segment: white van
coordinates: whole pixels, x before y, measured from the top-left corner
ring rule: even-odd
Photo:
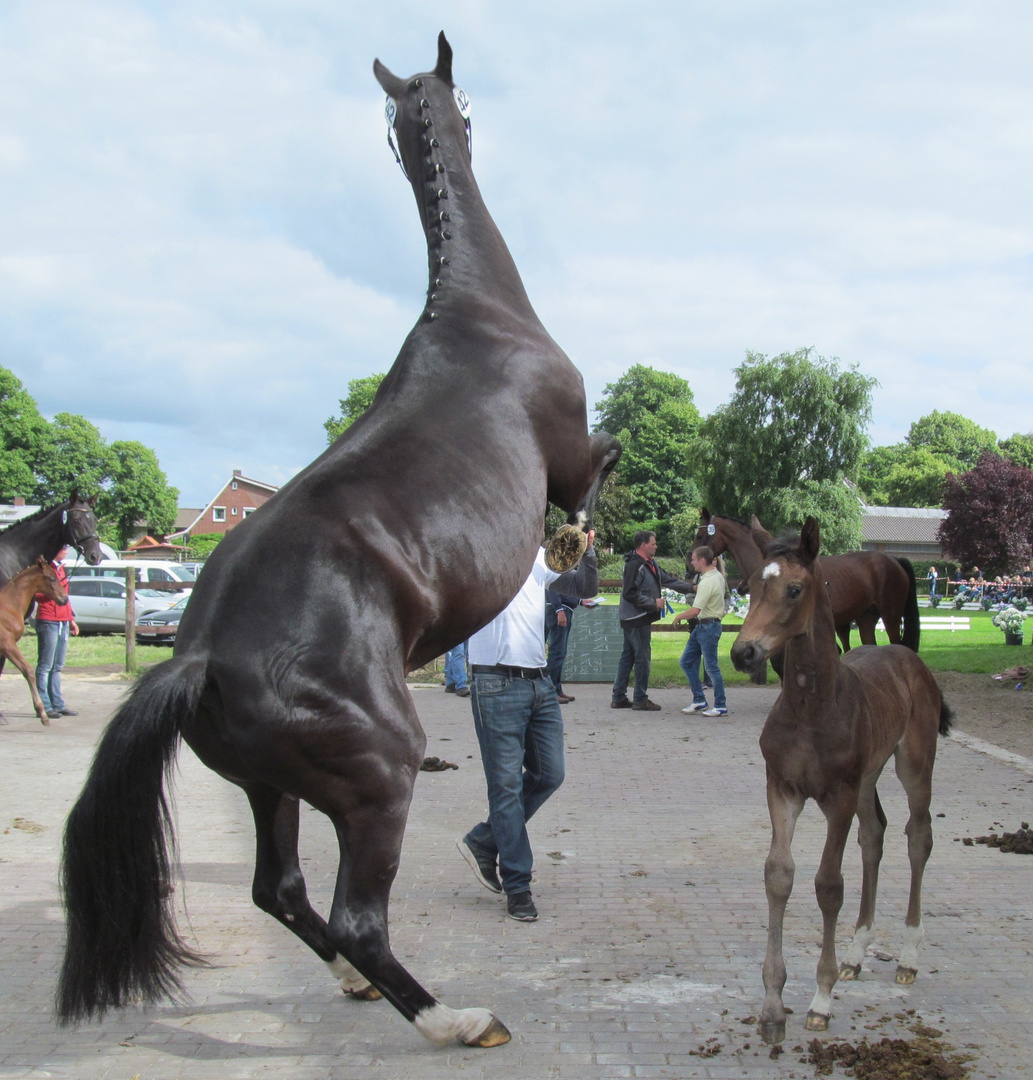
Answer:
[[[78,561],[73,557],[66,557],[63,564],[70,578],[85,577],[109,577],[125,580],[127,569],[131,567],[136,571],[136,581],[138,585],[161,583],[166,586],[177,585],[182,589],[190,589],[197,577],[192,569],[181,564],[169,561],[147,560],[103,560],[93,567]]]

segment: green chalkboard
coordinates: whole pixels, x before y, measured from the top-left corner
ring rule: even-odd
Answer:
[[[618,604],[615,596],[612,602],[593,608],[578,607],[573,617],[563,669],[563,682],[612,682],[616,674],[617,664],[623,648],[624,637],[618,621]]]

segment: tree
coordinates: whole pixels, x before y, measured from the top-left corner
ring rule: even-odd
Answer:
[[[689,451],[700,420],[688,382],[678,376],[642,365],[633,365],[616,382],[605,386],[602,400],[595,405],[600,417],[594,430],[608,432],[620,439],[624,450],[618,467],[619,481],[630,493],[631,517],[638,520],[662,519],[699,501],[699,493],[689,471]]]
[[[382,381],[386,376],[382,373],[350,380],[348,384],[348,397],[339,400],[341,414],[337,417],[330,417],[324,422],[328,443],[332,443],[352,425],[371,405]]]
[[[995,433],[989,429],[983,428],[957,413],[935,411],[912,424],[907,439],[908,445],[916,449],[924,447],[953,467],[953,471],[961,472],[974,468],[985,452],[997,453],[998,441]]]
[[[748,351],[745,362],[736,369],[736,389],[729,403],[716,410],[701,426],[694,456],[705,505],[740,517],[755,513],[770,532],[799,526],[809,512],[819,519],[826,552],[860,546],[860,518],[850,507],[843,479],[855,481],[868,444],[865,432],[871,416],[872,391],[878,382],[859,373],[855,366],[841,372],[837,360],[813,356],[810,348],[770,358]]]
[[[12,372],[0,366],[0,498],[8,502],[16,496],[32,499],[36,488],[35,465],[47,432],[47,423],[40,413],[35,401]]]
[[[1033,468],[1033,432],[1024,435],[1017,433],[1006,439],[1001,441],[999,449],[1000,454],[1007,460],[1017,465],[1021,465],[1027,468]]]
[[[111,450],[97,428],[82,416],[62,412],[56,415],[53,422],[48,426],[34,465],[37,481],[34,497],[40,503],[46,505],[66,500],[74,488],[87,494],[98,492],[111,476],[115,461]]]
[[[948,476],[944,490],[943,508],[949,513],[939,529],[939,538],[946,552],[965,567],[979,566],[984,572],[993,575],[1008,573],[1030,562],[1033,549],[1033,470],[1010,462],[996,454],[985,453],[973,470]]]
[[[178,489],[170,487],[154,452],[139,442],[131,441],[115,441],[110,448],[114,459],[111,488],[100,495],[100,514],[114,522],[119,547],[126,548],[132,540],[139,520],[145,522],[152,534],[164,534],[173,531],[177,511]]]
[[[891,446],[876,447],[865,457],[858,483],[868,503],[875,506],[921,507],[940,507],[944,482],[947,474],[958,469],[924,446],[916,447],[904,443]]]

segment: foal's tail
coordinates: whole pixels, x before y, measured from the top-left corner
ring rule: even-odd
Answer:
[[[173,823],[164,787],[175,760],[182,722],[196,710],[205,682],[205,660],[175,658],[145,673],[106,727],[84,788],[66,824],[61,878],[67,921],[66,949],[55,1004],[62,1025],[92,1018],[140,999],[148,1002],[176,996],[182,990],[176,969],[185,964],[204,964],[204,960],[184,943],[176,929],[172,905]]]
[[[901,643],[915,652],[919,653],[920,633],[920,617],[917,596],[917,585],[914,570],[910,560],[899,556],[897,560],[903,568],[908,576],[909,588],[906,600],[903,621],[903,630]]]
[[[941,696],[941,701],[939,725],[938,731],[941,736],[947,736],[951,731],[954,715],[952,710]]]

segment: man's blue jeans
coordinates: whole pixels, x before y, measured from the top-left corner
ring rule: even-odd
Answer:
[[[651,659],[651,624],[647,622],[631,627],[623,627],[624,639],[624,647],[617,666],[617,671],[612,690],[613,701],[626,699],[629,679],[633,667],[635,678],[634,701],[641,702],[647,698]]]
[[[65,621],[37,620],[36,625],[38,656],[35,677],[37,688],[46,712],[59,711],[65,707],[61,689],[61,673],[65,660],[68,645],[69,623]]]
[[[467,686],[466,660],[467,652],[467,643],[465,642],[446,652],[444,660],[444,674],[446,685],[462,688]]]
[[[702,656],[705,671],[714,687],[714,707],[719,708],[726,708],[726,697],[723,679],[718,663],[718,645],[720,641],[722,630],[720,622],[700,623],[691,633],[680,661],[680,665],[688,680],[692,690],[694,703],[704,703],[706,698],[699,675],[699,661]]]
[[[491,857],[497,852],[503,890],[509,895],[529,891],[533,858],[525,824],[564,781],[563,721],[554,686],[547,677],[534,680],[511,678],[505,675],[474,672],[472,679],[472,708],[487,786],[489,819],[473,827],[465,838],[472,848]]]
[[[572,612],[566,612],[566,625],[562,626],[557,622],[555,610],[546,609],[546,632],[547,658],[546,670],[558,694],[562,692],[562,669],[567,650],[568,639],[572,621]]]

